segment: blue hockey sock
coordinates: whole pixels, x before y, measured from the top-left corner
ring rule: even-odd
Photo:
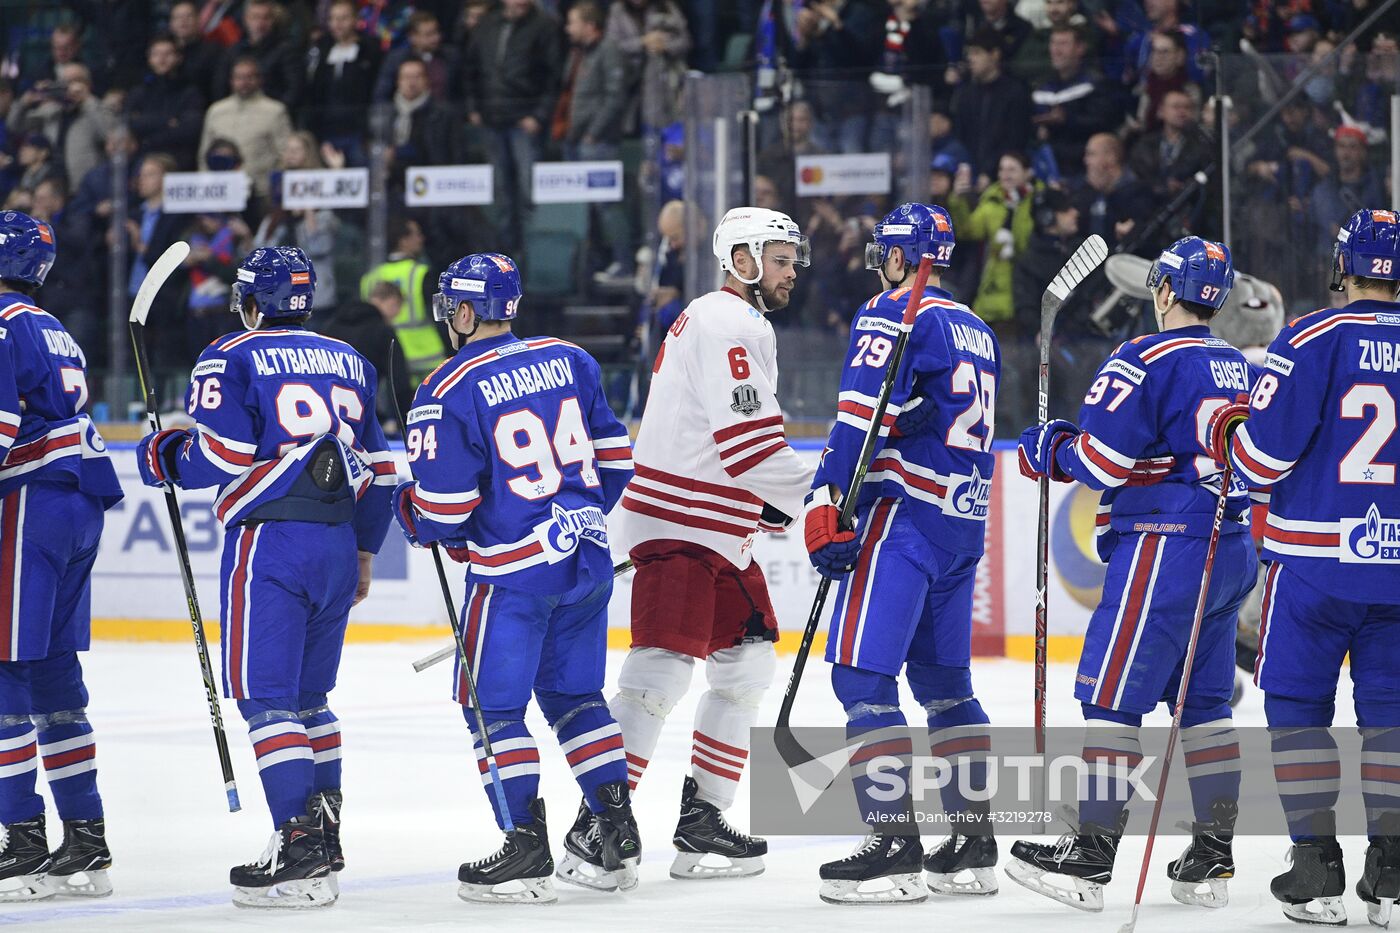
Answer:
[[[1116,832],[1123,812],[1132,795],[1132,785],[1128,778],[1130,773],[1141,764],[1142,756],[1139,734],[1141,716],[1106,709],[1081,703],[1086,720],[1086,733],[1082,754],[1088,770],[1080,802],[1081,833],[1084,825],[1089,823]]]
[[[500,712],[484,711],[484,717],[512,823],[516,825],[528,825],[534,821],[529,808],[530,803],[538,794],[540,759],[536,743],[523,722],[524,709]],[[463,707],[464,716],[472,730],[478,769],[498,826],[505,828],[480,736],[477,732],[475,711],[468,707]]]
[[[1400,775],[1400,727],[1371,727],[1362,729],[1361,778],[1362,794],[1366,812],[1368,836],[1373,839],[1383,835],[1400,835]]]
[[[307,733],[297,713],[290,708],[296,705],[294,697],[238,701],[238,706],[247,723],[262,784],[274,827],[306,813],[307,802],[314,789],[314,759]]]
[[[94,734],[82,708],[31,717],[37,732],[39,752],[43,760],[47,782],[61,820],[81,820],[96,819],[103,816],[102,802],[98,792]]]
[[[537,699],[554,732],[568,763],[590,809],[597,814],[603,809],[595,791],[602,785],[629,780],[621,728],[612,716],[600,692],[592,695],[576,696],[537,692]]]
[[[834,665],[832,671],[833,687],[847,714],[846,736],[848,740],[861,742],[861,746],[850,758],[849,765],[856,799],[863,821],[875,831],[899,835],[918,834],[918,827],[912,824],[910,785],[913,750],[906,720],[898,705],[897,683],[893,677],[844,665]],[[891,783],[901,781],[906,789],[905,795],[892,800],[888,799]]]
[[[1231,719],[1226,718],[1185,726],[1181,733],[1182,747],[1193,805],[1194,817],[1197,822],[1205,823],[1213,821],[1212,804],[1219,800],[1225,800],[1238,805],[1241,776],[1240,754],[1237,731]]]
[[[0,715],[0,824],[9,824],[29,819],[44,813],[44,800],[35,790],[38,763],[35,731],[28,715]]]
[[[1335,697],[1301,698],[1266,693],[1265,710],[1270,733],[1275,779],[1290,835],[1295,842],[1314,837],[1335,835],[1335,809],[1340,795],[1341,773],[1339,754],[1335,741],[1328,730],[1334,715]]]
[[[341,733],[338,719],[326,704],[326,694],[305,694],[300,699],[301,709],[298,716],[306,732],[313,754],[315,791],[337,789],[341,788]]]

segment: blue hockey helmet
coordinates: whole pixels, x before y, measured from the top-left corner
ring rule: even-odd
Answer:
[[[1332,279],[1329,285],[1333,291],[1342,291],[1342,276],[1349,275],[1388,280],[1400,280],[1400,217],[1393,211],[1364,209],[1356,212],[1339,231],[1334,245]]]
[[[499,253],[476,253],[464,257],[451,264],[439,277],[439,290],[433,297],[433,318],[441,322],[451,320],[462,301],[470,301],[478,320],[508,321],[516,318],[523,292],[519,268],[511,258]]]
[[[238,267],[230,298],[230,310],[242,314],[247,299],[253,299],[257,314],[262,318],[272,320],[305,317],[311,313],[316,280],[314,267],[303,251],[294,247],[267,247],[256,249],[245,257]]]
[[[1163,280],[1167,281],[1177,299],[1204,305],[1218,311],[1223,305],[1228,294],[1234,283],[1235,275],[1228,246],[1189,235],[1180,239],[1164,250],[1150,268],[1146,282],[1147,287],[1155,293]]]
[[[898,206],[873,228],[874,241],[866,246],[865,258],[867,270],[880,270],[893,247],[902,248],[906,264],[913,268],[924,254],[932,255],[934,266],[949,267],[955,243],[954,231],[951,217],[946,209],[941,206],[907,202]]]
[[[21,212],[7,211],[0,215],[0,279],[41,287],[56,258],[56,242],[51,225]]]

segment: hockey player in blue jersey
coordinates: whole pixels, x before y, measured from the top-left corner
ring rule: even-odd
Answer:
[[[1102,886],[1109,882],[1131,790],[1125,776],[1142,758],[1138,733],[1142,717],[1162,703],[1175,704],[1223,474],[1210,456],[1209,416],[1249,390],[1250,370],[1241,352],[1211,335],[1207,324],[1222,306],[1235,278],[1227,248],[1216,243],[1186,236],[1161,253],[1147,276],[1160,332],[1123,343],[1101,367],[1083,402],[1078,426],[1062,419],[1029,428],[1021,435],[1022,472],[1029,477],[1078,482],[1102,492],[1096,524],[1098,556],[1108,563],[1102,598],[1089,623],[1074,688],[1087,722],[1084,759],[1104,766],[1089,779],[1079,811],[1080,826],[1054,845],[1015,842],[1006,874],[1032,890],[1084,910],[1103,910]],[[1237,481],[1230,492],[1182,718],[1182,742],[1195,816],[1192,844],[1167,869],[1174,897],[1183,903],[1223,907],[1234,868],[1231,849],[1240,780],[1238,743],[1231,716],[1236,615],[1256,580],[1254,550],[1248,532],[1249,496]],[[1046,882],[1047,874],[1068,880],[1069,887]]]
[[[231,869],[235,905],[249,907],[300,908],[330,905],[339,895],[333,873],[345,865],[340,843],[340,730],[327,696],[334,686],[350,608],[369,592],[372,557],[379,549],[390,523],[389,498],[397,478],[376,413],[377,375],[370,364],[347,344],[306,330],[317,275],[303,252],[293,247],[255,249],[238,267],[230,304],[246,330],[214,341],[198,358],[185,399],[195,427],[148,434],[138,446],[138,465],[146,485],[173,484],[183,489],[218,488],[213,511],[225,528],[221,573],[221,648],[225,696],[235,699],[247,723],[275,833],[259,861]]]
[[[55,317],[34,305],[33,296],[54,264],[57,246],[51,226],[19,212],[5,212],[0,215],[0,817],[5,841],[0,854],[0,902],[37,900],[55,895],[102,896],[113,890],[106,876],[111,863],[97,781],[94,736],[85,714],[88,697],[77,653],[88,649],[90,637],[90,579],[106,511],[123,497],[103,440],[85,411],[88,395],[84,353]],[[63,843],[51,856],[47,844],[44,800],[35,790],[40,757],[63,828]]]
[[[1336,836],[1335,810],[1342,780],[1337,746],[1325,728],[1333,722],[1336,686],[1344,658],[1349,655],[1356,718],[1362,737],[1361,786],[1370,843],[1356,888],[1374,924],[1384,926],[1400,893],[1400,784],[1394,764],[1400,757],[1400,544],[1400,434],[1396,425],[1400,398],[1400,224],[1389,210],[1360,210],[1339,231],[1333,255],[1332,288],[1346,295],[1346,305],[1302,316],[1285,328],[1269,346],[1266,365],[1247,404],[1219,413],[1213,431],[1214,448],[1252,488],[1269,493],[1263,552],[1267,571],[1255,681],[1264,693],[1278,788],[1293,844],[1291,869],[1273,880],[1271,889],[1289,918],[1308,923],[1345,925],[1343,858]]]
[[[434,301],[435,319],[447,322],[456,353],[423,382],[406,417],[408,454],[414,477],[395,491],[395,514],[411,543],[442,543],[454,559],[467,564],[467,592],[461,615],[462,632],[512,825],[499,852],[461,866],[459,897],[476,902],[547,902],[556,899],[543,800],[538,796],[539,750],[523,719],[532,694],[584,792],[584,804],[565,844],[572,855],[593,867],[597,887],[634,887],[640,843],[630,804],[622,734],[603,698],[608,602],[613,587],[606,519],[633,473],[629,435],[606,403],[597,362],[578,346],[550,337],[523,339],[511,333],[522,296],[519,270],[509,257],[486,252],[459,259],[442,274]],[[477,726],[458,658],[453,693],[475,735]],[[487,785],[491,778],[476,734],[477,767]],[[488,786],[498,826],[508,826]]]
[[[940,286],[940,271],[950,265],[955,233],[945,208],[906,202],[876,225],[866,267],[878,271],[884,290],[862,306],[852,324],[850,345],[842,371],[837,417],[814,480],[805,515],[805,537],[813,565],[826,576],[841,576],[826,648],[835,693],[848,714],[847,733],[865,743],[852,764],[883,755],[912,756],[895,680],[902,669],[913,694],[926,711],[933,753],[982,772],[989,743],[986,716],[972,690],[970,667],[973,585],[983,545],[992,470],[993,410],[1002,361],[996,339],[985,323]],[[922,850],[916,825],[895,823],[910,816],[906,800],[885,815],[861,809],[872,833],[851,857],[821,866],[822,898],[834,904],[924,900],[928,893],[921,875]],[[996,847],[984,810],[961,799],[951,781],[943,802],[956,822],[946,842],[923,863],[936,890],[948,894],[994,894]],[[920,258],[932,254],[934,267],[892,391],[879,446],[860,490],[848,491],[884,377]],[[839,531],[836,522],[841,498],[857,494],[856,531]],[[864,890],[860,885],[879,879],[885,882]]]

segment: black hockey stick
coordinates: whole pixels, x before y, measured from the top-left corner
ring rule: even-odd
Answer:
[[[1039,342],[1038,423],[1045,424],[1049,419],[1050,350],[1053,327],[1058,312],[1070,293],[1107,258],[1107,247],[1100,235],[1092,234],[1082,243],[1049,284],[1042,296]],[[1038,480],[1039,503],[1038,507],[1034,660],[1034,738],[1036,754],[1043,759],[1046,749],[1046,691],[1048,640],[1049,482],[1048,473]],[[1037,810],[1045,810],[1047,770],[1042,767]],[[1038,832],[1044,832],[1044,824],[1038,824]]]
[[[506,832],[512,832],[514,828],[494,752],[492,748],[477,691],[469,654],[466,649],[452,593],[439,547],[435,541],[427,546],[432,555],[455,644],[481,740],[483,751],[499,812]],[[391,340],[387,375],[392,399],[405,441],[408,435],[408,423],[394,387],[394,351],[397,340]]]
[[[1221,476],[1221,488],[1218,496],[1204,564],[1203,576],[1174,709],[1173,717],[1159,779],[1131,917],[1120,929],[1119,933],[1133,933],[1138,918],[1172,760],[1179,735],[1186,697],[1209,591],[1217,550],[1233,477],[1232,468],[1227,455]]]
[[[909,293],[906,308],[886,370],[879,396],[863,441],[852,480],[843,499],[839,520],[839,528],[850,529],[860,490],[875,453],[884,417],[907,343],[932,270],[932,256],[926,253],[920,260],[914,284]],[[798,742],[789,725],[796,694],[832,582],[830,577],[823,576],[820,581],[794,662],[793,670],[785,691],[775,727],[774,742],[788,768],[796,768],[812,760],[813,756]]]
[[[455,645],[448,645],[416,661],[412,665],[415,673],[419,673],[445,660],[453,655],[456,650]],[[629,559],[621,562],[613,567],[614,579],[634,569],[633,562]]]
[[[234,813],[241,809],[208,648],[198,601],[180,509],[174,484],[166,483],[164,493],[178,562],[206,694],[229,810]],[[185,241],[176,241],[151,266],[138,289],[129,317],[129,327],[134,347],[138,381],[144,396],[149,425],[153,433],[162,430],[154,384],[144,334],[146,321],[156,294],[170,276],[184,261],[191,248]]]

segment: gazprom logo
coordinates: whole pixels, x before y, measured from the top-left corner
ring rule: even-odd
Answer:
[[[1400,564],[1400,519],[1383,518],[1377,505],[1372,503],[1363,519],[1349,519],[1342,522],[1343,543],[1341,561],[1348,563],[1368,563]]]
[[[988,513],[988,506],[991,489],[990,479],[983,478],[975,466],[973,472],[955,487],[951,499],[953,509],[958,515],[975,519],[985,519]]]
[[[570,510],[555,503],[551,505],[552,522],[549,532],[549,547],[562,554],[572,552],[581,541],[589,541],[607,550],[608,544],[605,516],[601,508],[589,506]]]

